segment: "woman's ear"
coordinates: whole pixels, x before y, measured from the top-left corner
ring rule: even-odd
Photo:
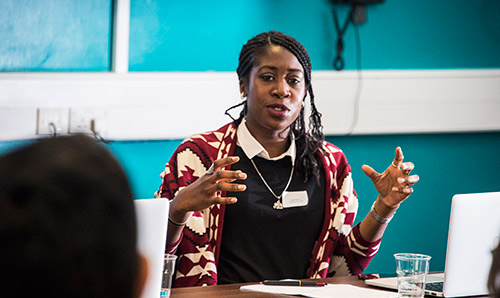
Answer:
[[[136,281],[134,289],[134,295],[133,297],[137,298],[141,297],[141,295],[143,291],[149,276],[149,265],[147,260],[146,257],[139,253],[138,258],[138,267]]]
[[[239,82],[240,91],[240,95],[242,99],[246,97],[247,97],[247,91],[246,82],[242,79],[240,79]]]

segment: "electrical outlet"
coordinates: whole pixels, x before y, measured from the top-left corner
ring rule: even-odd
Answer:
[[[104,111],[95,109],[71,109],[69,115],[69,133],[72,134],[78,133],[91,134],[97,134],[102,135],[105,129],[107,121],[106,114]]]
[[[69,116],[68,109],[54,108],[41,108],[37,110],[37,135],[51,135],[68,134],[68,128]]]

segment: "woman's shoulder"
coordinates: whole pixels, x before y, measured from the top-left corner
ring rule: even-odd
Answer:
[[[326,165],[336,168],[340,166],[341,168],[343,164],[344,166],[348,164],[347,159],[343,151],[337,146],[333,144],[326,141],[324,141],[318,151],[319,153],[320,158],[322,158],[326,161]]]
[[[226,148],[223,143],[233,142],[233,139],[227,137],[234,129],[230,123],[216,130],[193,135],[183,140],[174,152],[169,162],[171,164],[189,164],[190,169],[205,169],[216,159],[221,148]]]
[[[208,131],[201,133],[194,134],[187,138],[183,140],[181,144],[188,143],[205,144],[212,144],[219,143],[225,140],[232,139],[234,138],[236,130],[235,124],[231,122],[223,126],[216,130]]]
[[[322,154],[325,155],[329,156],[332,155],[339,155],[344,156],[344,154],[342,150],[337,146],[327,141],[323,141],[323,142],[320,148]]]

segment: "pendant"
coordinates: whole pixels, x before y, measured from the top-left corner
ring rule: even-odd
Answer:
[[[273,208],[279,210],[283,209],[283,205],[279,199],[277,199],[279,200],[275,202],[273,206]]]

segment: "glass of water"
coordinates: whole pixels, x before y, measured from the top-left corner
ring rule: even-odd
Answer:
[[[165,254],[164,261],[161,292],[160,295],[161,298],[169,298],[172,285],[172,278],[174,274],[176,260],[178,256],[170,254]]]
[[[429,269],[429,265],[431,257],[427,255],[410,253],[399,253],[394,255],[396,262],[396,270],[398,278],[398,297],[416,298],[420,298],[424,297],[424,293],[426,277]]]

